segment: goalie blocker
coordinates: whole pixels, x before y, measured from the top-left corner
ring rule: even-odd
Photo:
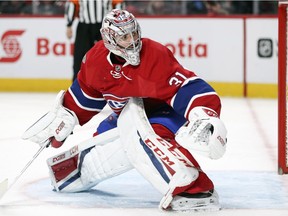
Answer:
[[[26,130],[22,136],[22,139],[31,141],[37,143],[41,146],[46,145],[47,140],[50,140],[51,145],[56,148],[60,147],[66,139],[72,132],[75,126],[75,125],[79,124],[76,114],[72,111],[66,108],[62,104],[65,91],[61,90],[58,94],[56,98],[54,107],[50,111],[44,115]]]
[[[143,108],[136,99],[131,100],[122,112],[118,121],[118,125],[120,137],[117,129],[112,129],[78,145],[65,152],[48,159],[47,161],[50,171],[53,186],[57,191],[68,192],[74,192],[86,190],[93,187],[100,182],[108,178],[118,175],[135,167],[154,187],[164,195],[160,205],[163,210],[171,207],[175,210],[199,209],[198,203],[200,198],[194,197],[176,196],[185,188],[189,188],[190,184],[195,184],[200,175],[202,180],[207,176],[201,172],[198,163],[184,156],[181,151],[170,146],[171,144],[156,135],[142,112]],[[182,133],[182,137],[186,137],[182,140],[182,145],[186,142],[193,146],[193,142],[189,141],[185,134],[191,134],[195,133],[193,139],[205,135],[206,144],[202,145],[197,144],[197,151],[202,146],[204,147],[205,156],[211,157],[214,153],[206,153],[209,151],[221,152],[222,156],[225,150],[218,151],[217,148],[210,148],[209,138],[211,134],[217,137],[216,130],[211,133],[211,124],[204,123],[203,132],[199,132],[201,127],[194,131],[189,127],[189,133]],[[204,207],[203,209],[219,209],[218,197],[217,193],[212,191],[201,195]],[[188,200],[189,205],[183,205],[183,199]],[[193,147],[187,150],[194,152]],[[225,149],[225,145],[218,146]],[[227,137],[222,137],[225,141]],[[220,153],[216,153],[218,158]],[[216,128],[217,124],[212,127]],[[152,152],[153,158],[150,157]],[[202,112],[201,118],[204,116]],[[221,136],[227,135],[223,133]]]

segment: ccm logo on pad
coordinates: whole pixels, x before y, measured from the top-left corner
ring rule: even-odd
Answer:
[[[65,125],[66,124],[62,121],[59,125],[55,131],[57,135],[58,134],[59,134],[62,129],[63,129]]]

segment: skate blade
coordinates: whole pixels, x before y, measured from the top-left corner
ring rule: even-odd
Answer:
[[[219,206],[198,206],[200,207],[188,208],[184,208],[174,209],[171,211],[176,212],[213,212],[220,211],[221,209],[221,207]]]

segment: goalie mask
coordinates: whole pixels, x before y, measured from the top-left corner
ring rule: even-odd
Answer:
[[[114,9],[104,17],[103,21],[101,31],[102,38],[104,42],[105,47],[114,54],[119,56],[123,58],[130,64],[134,66],[139,65],[140,61],[140,52],[142,47],[141,36],[141,30],[139,24],[135,18],[132,14],[125,10]]]

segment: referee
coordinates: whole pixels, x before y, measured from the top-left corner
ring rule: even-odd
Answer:
[[[124,9],[124,0],[68,0],[66,3],[65,17],[67,20],[67,24],[66,35],[70,40],[73,34],[72,29],[72,24],[76,17],[79,21],[77,27],[75,41],[74,45],[73,66],[73,82],[77,77],[80,68],[83,57],[89,49],[93,47],[96,42],[102,39],[101,37],[100,30],[104,16],[111,10],[115,8]]]

